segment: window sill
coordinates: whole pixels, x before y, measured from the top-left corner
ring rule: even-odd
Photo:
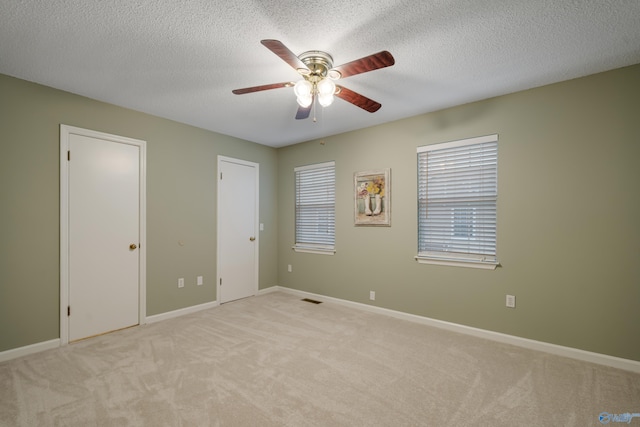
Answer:
[[[462,260],[447,258],[428,257],[422,256],[416,256],[415,258],[418,263],[423,264],[441,265],[457,267],[461,267],[481,269],[495,270],[500,264],[496,261],[492,261],[472,260],[468,259]]]
[[[292,248],[295,252],[304,253],[308,253],[324,255],[335,255],[335,249],[331,248],[310,247],[308,246],[293,246]]]

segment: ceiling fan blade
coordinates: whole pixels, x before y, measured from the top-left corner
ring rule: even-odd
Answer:
[[[334,95],[361,108],[371,113],[378,111],[381,107],[381,104],[364,96],[342,86],[336,85],[337,91]]]
[[[281,83],[277,83],[250,87],[232,90],[232,93],[239,95],[244,94],[267,90],[280,88],[287,87],[293,87],[295,83],[291,82],[283,82]]]
[[[305,107],[299,106],[295,117],[296,120],[306,119],[309,117],[310,113],[315,101],[315,96],[312,96],[312,101],[308,107]]]
[[[333,68],[332,70],[338,71],[341,75],[341,79],[347,77],[394,65],[395,64],[395,60],[389,51],[382,51],[375,54],[370,55]]]
[[[295,118],[297,120],[306,119],[309,117],[312,106],[306,107],[299,106]]]
[[[262,44],[278,56],[293,68],[297,71],[300,70],[305,70],[309,71],[309,68],[290,50],[281,42],[277,40],[270,39],[261,40]]]

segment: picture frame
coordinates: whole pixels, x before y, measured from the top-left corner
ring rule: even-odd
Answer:
[[[391,171],[388,167],[387,169],[380,169],[363,171],[354,173],[354,226],[391,226]]]

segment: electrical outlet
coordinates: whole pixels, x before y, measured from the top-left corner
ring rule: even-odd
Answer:
[[[289,264],[287,267],[287,270],[290,274],[292,271],[292,265]]]
[[[515,308],[516,306],[516,297],[513,295],[506,295],[506,307],[511,308]]]
[[[373,301],[374,299],[375,301],[375,291],[370,291],[369,299]]]
[[[203,285],[203,276],[197,276],[197,285],[199,286]]]
[[[179,278],[178,281],[178,288],[183,288],[184,286],[184,278]]]

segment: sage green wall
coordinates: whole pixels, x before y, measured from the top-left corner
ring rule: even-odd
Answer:
[[[0,75],[0,127],[2,134],[0,173],[0,352],[59,337],[59,123],[147,140],[147,178],[147,315],[152,315],[215,300],[216,212],[215,179],[217,154],[260,162],[260,221],[266,225],[260,241],[260,289],[275,284],[537,340],[640,361],[639,327],[640,323],[640,226],[640,167],[640,125],[636,124],[640,103],[640,65],[453,108],[355,132],[277,150]],[[499,133],[499,221],[498,250],[502,267],[491,271],[416,264],[416,146],[494,133]],[[337,255],[329,256],[293,253],[293,167],[335,159],[339,183],[337,195]],[[353,226],[353,173],[363,169],[392,168],[392,228],[357,228]],[[517,295],[517,309],[503,307],[506,293]],[[195,275],[205,275],[205,286],[194,287]],[[179,291],[175,278],[184,276],[188,285]],[[376,290],[376,302],[368,301],[369,290]]]
[[[541,341],[640,361],[640,158],[640,65],[626,68],[470,104],[333,137],[279,149],[279,284],[287,287]],[[414,260],[417,244],[416,147],[423,145],[495,133],[499,134],[498,256],[502,266],[494,271],[419,264]],[[294,166],[335,160],[337,172],[336,229],[336,254],[332,256],[296,253],[290,248],[294,242]],[[353,172],[379,168],[391,168],[392,194],[392,224],[390,228],[353,227]],[[505,308],[505,294],[517,295],[517,309]],[[376,290],[376,301],[368,301],[369,291]],[[293,273],[287,273],[287,264],[293,265]]]
[[[139,139],[147,141],[147,316],[216,300],[216,181],[217,155],[223,155],[260,163],[260,221],[266,225],[260,239],[260,288],[277,285],[277,210],[275,201],[277,192],[277,150],[245,141],[100,102],[0,74],[0,125],[2,144],[0,165],[0,351],[59,338],[59,124],[65,124]],[[182,290],[177,288],[177,277],[185,277],[186,285]],[[196,275],[204,275],[204,286],[195,286]]]

